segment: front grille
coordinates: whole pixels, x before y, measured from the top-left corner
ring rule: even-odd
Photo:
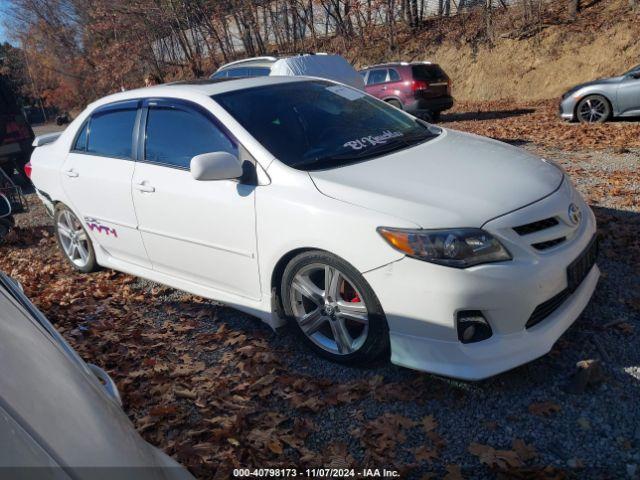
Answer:
[[[513,228],[513,230],[521,236],[533,233],[550,228],[559,224],[558,220],[554,217],[549,218],[527,224],[519,226]]]
[[[570,294],[570,290],[566,288],[555,296],[539,305],[536,308],[526,323],[526,329],[530,328],[541,322],[550,315],[558,308],[560,307]]]
[[[559,238],[532,244],[532,246],[538,250],[546,250],[562,243],[566,240],[566,237],[559,237]]]

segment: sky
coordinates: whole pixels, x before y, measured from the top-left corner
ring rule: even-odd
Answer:
[[[8,10],[8,0],[0,0],[0,43],[4,43],[6,41],[13,43],[8,37],[8,33],[4,24],[7,19],[7,14],[6,10]]]

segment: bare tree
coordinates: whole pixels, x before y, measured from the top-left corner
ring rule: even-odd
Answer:
[[[580,9],[580,0],[567,0],[569,1],[568,6],[568,13],[569,17],[571,20],[575,20]],[[631,0],[629,1],[633,1],[635,0]]]

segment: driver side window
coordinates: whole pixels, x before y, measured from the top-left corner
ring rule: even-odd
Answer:
[[[187,108],[168,106],[149,107],[146,128],[145,153],[144,157],[146,161],[182,169],[189,169],[191,158],[200,154],[212,152],[227,152],[237,156],[238,152],[237,147],[221,129],[202,113]]]

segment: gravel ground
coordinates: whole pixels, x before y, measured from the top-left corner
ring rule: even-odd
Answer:
[[[637,478],[640,471],[640,323],[640,260],[632,255],[608,254],[616,245],[602,232],[600,264],[603,274],[595,296],[581,317],[561,338],[551,353],[531,363],[482,382],[465,383],[409,370],[384,363],[366,368],[349,368],[324,361],[305,349],[290,329],[285,328],[275,333],[255,319],[238,311],[210,302],[212,312],[210,328],[216,330],[225,324],[251,335],[257,332],[265,335],[274,350],[282,353],[282,359],[290,373],[325,378],[333,384],[378,377],[394,392],[410,391],[417,384],[428,386],[426,398],[405,400],[366,397],[362,400],[326,409],[316,414],[307,414],[320,428],[308,437],[306,447],[316,451],[337,440],[344,440],[355,460],[362,459],[364,452],[361,443],[349,432],[386,413],[396,413],[419,422],[428,414],[438,421],[437,430],[446,443],[434,463],[424,463],[410,478],[420,478],[425,472],[434,472],[437,477],[443,476],[447,465],[458,464],[465,478],[493,478],[495,473],[480,464],[477,457],[467,451],[472,441],[509,451],[514,439],[518,438],[533,446],[539,456],[528,465],[553,466],[563,471],[558,478]],[[526,148],[559,162],[572,171],[574,184],[590,199],[598,197],[595,209],[598,217],[611,216],[637,222],[640,208],[637,202],[621,208],[618,195],[597,196],[599,191],[611,189],[610,175],[627,178],[626,189],[637,194],[640,185],[637,172],[640,151],[617,153],[610,151],[576,153],[537,147],[530,144]],[[567,392],[578,362],[587,359],[601,359],[604,372],[604,381],[580,394]],[[411,449],[428,444],[423,429],[418,426],[406,429],[406,439],[397,450],[397,465],[412,463]],[[158,316],[158,322],[171,318],[171,314],[161,313],[178,303],[182,293],[166,288],[166,294],[156,297],[157,307],[148,314]],[[31,194],[32,214],[18,218],[20,226],[50,225],[50,221]],[[549,401],[558,408],[547,416],[530,413],[529,406]],[[224,352],[224,348],[207,352],[200,358],[213,366]],[[301,412],[265,401],[265,409],[278,408],[288,416],[299,416]],[[144,292],[159,286],[144,280],[137,280],[134,286]]]

